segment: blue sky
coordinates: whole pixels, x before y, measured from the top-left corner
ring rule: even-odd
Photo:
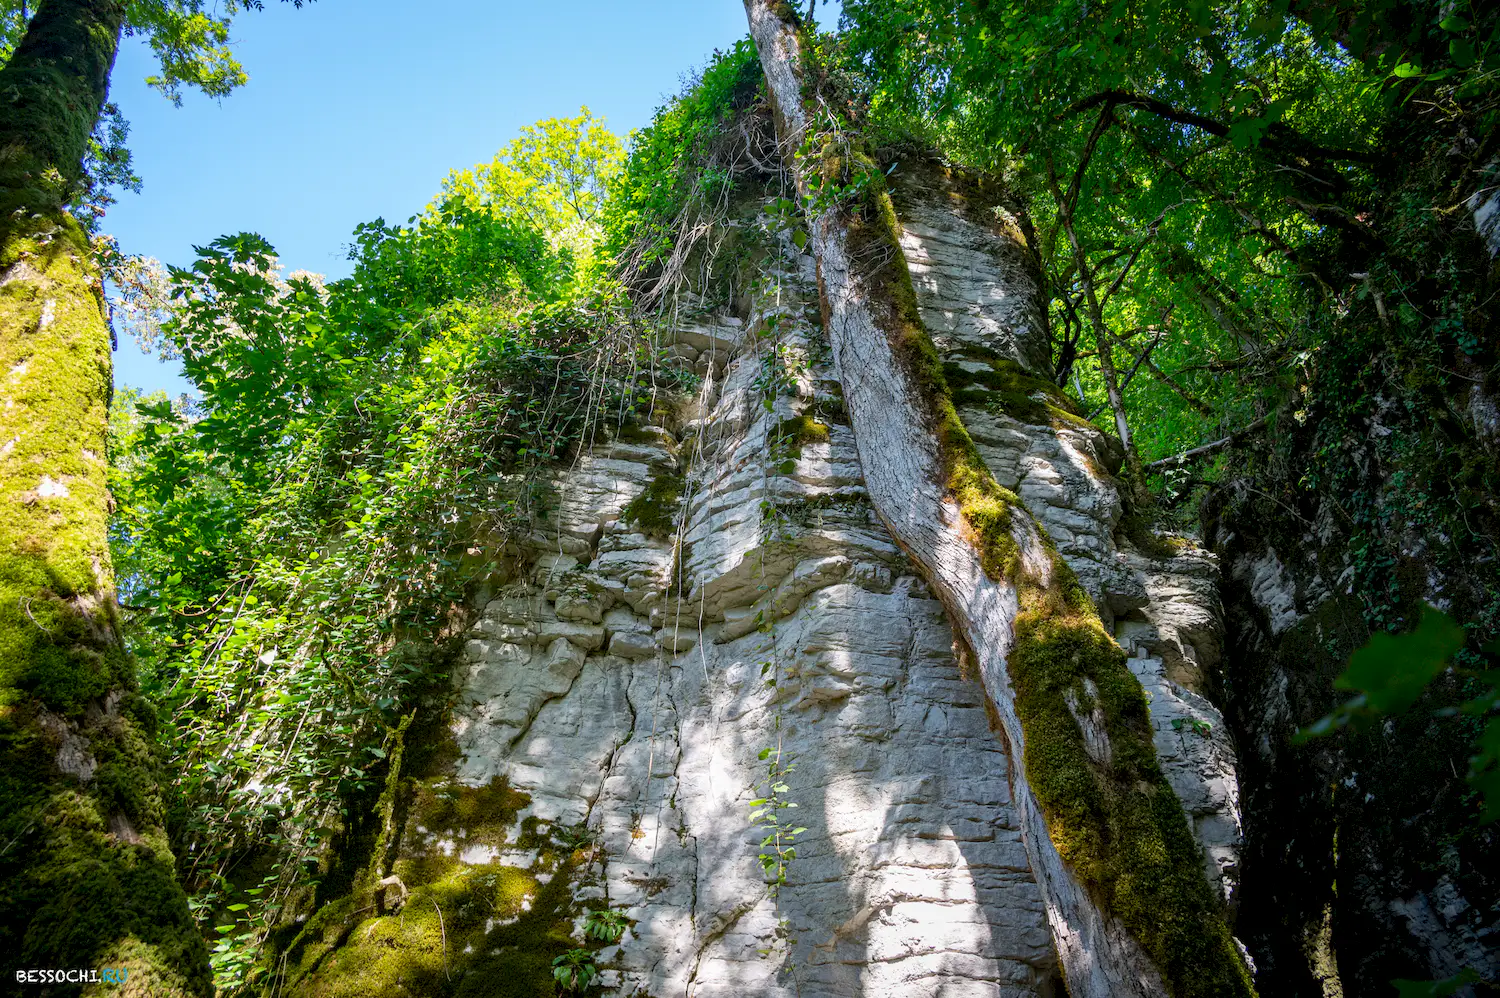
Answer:
[[[123,250],[182,265],[192,262],[193,248],[226,233],[255,230],[272,242],[286,265],[343,277],[349,271],[342,250],[356,224],[380,216],[401,222],[424,207],[450,169],[489,160],[524,125],[542,118],[575,114],[585,103],[622,135],[649,122],[653,110],[679,89],[682,74],[746,33],[740,0],[542,0],[440,0],[414,6],[409,0],[318,0],[301,8],[267,0],[264,12],[241,14],[232,30],[236,49],[251,81],[220,103],[190,93],[178,109],[142,83],[154,69],[150,51],[137,38],[123,41],[110,92],[131,124],[130,144],[144,185],[141,194],[122,193],[103,226],[118,237]],[[157,362],[126,340],[115,355],[115,384],[176,393],[189,390],[173,365]],[[819,5],[820,20],[832,21],[837,8]]]

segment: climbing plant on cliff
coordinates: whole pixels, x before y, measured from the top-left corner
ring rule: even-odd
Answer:
[[[412,710],[442,712],[450,642],[467,624],[466,598],[505,561],[508,539],[534,530],[555,502],[542,473],[593,432],[639,415],[653,396],[651,365],[612,282],[579,278],[571,247],[511,209],[450,186],[405,227],[373,222],[356,230],[351,278],[328,283],[313,275],[283,272],[265,240],[247,233],[211,242],[191,268],[170,268],[165,291],[120,260],[121,279],[137,291],[138,318],[181,360],[198,393],[189,405],[136,400],[117,424],[113,543],[145,687],[163,712],[162,737],[176,776],[169,788],[174,843],[188,859],[181,872],[204,928],[221,936],[212,961],[221,990],[248,983],[262,938],[329,868],[328,845],[346,838],[383,771],[387,729]],[[234,870],[247,859],[269,874],[250,883]]]

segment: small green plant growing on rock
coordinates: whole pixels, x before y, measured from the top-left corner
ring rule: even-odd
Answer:
[[[767,777],[763,783],[765,796],[750,800],[750,821],[765,833],[758,858],[773,898],[787,881],[787,868],[796,855],[795,842],[798,836],[807,831],[805,827],[794,827],[781,811],[799,806],[787,798],[790,788],[785,779],[796,767],[788,754],[785,758],[779,740],[776,745],[762,749],[759,755],[760,760],[768,763]]]
[[[588,912],[584,924],[584,933],[586,937],[607,943],[618,942],[628,927],[628,920],[623,911],[615,909],[600,909]]]
[[[1199,719],[1177,718],[1172,720],[1171,726],[1174,731],[1181,732],[1186,729],[1191,731],[1204,738],[1209,738],[1211,734],[1211,727],[1210,723]]]
[[[565,991],[580,992],[586,989],[597,975],[597,969],[588,950],[580,948],[572,948],[552,961],[552,976]]]

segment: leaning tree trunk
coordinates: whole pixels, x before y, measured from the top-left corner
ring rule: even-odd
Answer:
[[[106,432],[111,380],[110,336],[88,237],[64,207],[80,178],[87,143],[104,100],[125,10],[121,0],[43,0],[20,46],[0,73],[0,709],[0,951],[7,953],[6,979],[17,969],[124,969],[127,995],[199,995],[211,992],[206,950],[190,916],[169,849],[152,740],[154,714],[137,695],[130,662],[119,636],[107,541]],[[77,992],[67,985],[47,993]]]
[[[870,496],[881,518],[948,608],[957,631],[971,648],[1012,751],[1015,797],[1034,874],[1041,888],[1057,950],[1072,998],[1253,995],[1249,975],[1202,875],[1199,856],[1175,796],[1156,766],[1144,696],[1086,595],[1038,524],[986,468],[953,406],[939,357],[921,319],[899,245],[899,225],[878,169],[857,137],[813,124],[816,67],[794,10],[774,0],[746,0],[747,13],[769,90],[785,161],[792,166],[807,218],[831,344]],[[1016,387],[1034,398],[1053,390],[1045,371],[1025,372],[1026,356],[1017,356]],[[858,180],[867,192],[854,203],[833,201],[823,191]],[[1020,228],[1002,225],[1021,257],[1031,257]],[[1018,298],[1036,290],[1016,287]]]

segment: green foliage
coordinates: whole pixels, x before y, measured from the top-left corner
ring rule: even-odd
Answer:
[[[676,225],[695,206],[724,199],[733,183],[732,168],[716,160],[711,149],[723,139],[723,126],[733,113],[754,101],[762,85],[759,63],[749,39],[742,39],[726,52],[716,51],[707,65],[680,94],[657,112],[649,126],[631,135],[625,166],[610,187],[610,196],[600,214],[604,250],[627,277],[659,266],[675,250]]]
[[[1363,703],[1376,712],[1397,712],[1407,709],[1415,703],[1425,686],[1442,670],[1448,659],[1464,645],[1464,631],[1449,617],[1429,607],[1424,609],[1416,630],[1399,636],[1379,631],[1352,656],[1348,668],[1333,682],[1336,689],[1362,691]]]
[[[607,943],[614,943],[619,941],[630,924],[629,919],[622,910],[605,908],[590,911],[585,918],[584,933],[588,938]]]
[[[1333,681],[1336,689],[1358,691],[1358,695],[1317,721],[1298,731],[1293,741],[1304,742],[1328,735],[1349,724],[1412,711],[1437,677],[1449,668],[1473,682],[1472,694],[1457,707],[1441,709],[1440,716],[1462,715],[1483,722],[1470,763],[1469,781],[1482,797],[1481,820],[1487,823],[1500,819],[1500,670],[1482,668],[1486,657],[1465,649],[1466,633],[1451,617],[1427,605],[1413,631],[1395,634],[1378,630],[1350,656],[1347,668]],[[1493,655],[1500,647],[1493,642],[1485,651]]]
[[[757,858],[772,897],[778,896],[780,887],[786,885],[788,867],[796,857],[796,839],[808,829],[795,824],[793,817],[782,813],[799,805],[789,797],[791,789],[786,779],[797,768],[789,753],[784,753],[779,736],[776,743],[761,750],[757,758],[767,765],[765,778],[756,786],[762,795],[749,800],[749,821],[763,836]],[[773,671],[772,663],[764,663],[762,674]],[[774,688],[775,680],[773,676],[765,681]],[[778,716],[776,724],[779,732],[780,720]]]
[[[1470,985],[1482,983],[1482,978],[1469,967],[1450,977],[1439,981],[1396,980],[1391,983],[1397,989],[1398,998],[1448,998]]]
[[[587,949],[575,948],[555,958],[552,963],[554,978],[565,991],[584,991],[597,975],[597,969],[593,962],[592,955]]]
[[[501,217],[514,218],[545,234],[554,247],[567,247],[579,261],[587,261],[600,234],[597,220],[606,190],[620,172],[625,154],[619,139],[584,106],[575,118],[547,119],[521,129],[521,134],[490,162],[468,170],[454,171],[443,183],[442,201],[474,207],[483,206]]]
[[[450,642],[471,589],[489,578],[510,535],[535,529],[553,502],[542,478],[549,467],[603,418],[638,418],[651,392],[649,371],[632,370],[630,339],[609,336],[621,324],[624,302],[608,282],[576,283],[567,257],[524,221],[467,202],[440,202],[406,228],[374,223],[357,230],[352,278],[327,284],[310,274],[283,274],[266,242],[253,234],[227,237],[202,248],[194,266],[170,271],[170,299],[161,329],[201,394],[186,404],[123,395],[115,436],[113,547],[145,688],[162,704],[164,745],[173,763],[169,802],[184,881],[199,895],[199,918],[214,926],[230,901],[249,906],[230,922],[216,960],[222,988],[235,986],[253,948],[332,842],[343,812],[368,805],[389,766],[386,730],[413,707],[439,704]],[[275,876],[242,902],[218,871],[227,860],[247,855],[273,858]]]
[[[1464,57],[1448,53],[1454,28],[1475,44],[1494,26],[1493,15],[1460,10],[1440,28],[1436,5],[1358,4],[1347,18],[1325,5],[1301,5],[1294,17],[1279,5],[1170,0],[1108,5],[1057,2],[973,4],[945,0],[852,1],[844,6],[845,36],[830,50],[869,104],[868,128],[896,140],[934,141],[952,158],[1007,176],[1031,200],[1057,336],[1059,384],[1073,375],[1090,411],[1102,410],[1103,382],[1096,361],[1079,359],[1082,334],[1095,323],[1081,308],[1084,278],[1091,278],[1102,299],[1105,341],[1125,379],[1125,398],[1139,448],[1147,459],[1173,453],[1255,419],[1257,400],[1270,400],[1295,382],[1294,358],[1333,331],[1307,317],[1318,302],[1357,291],[1347,274],[1369,272],[1369,255],[1402,224],[1381,208],[1395,202],[1401,173],[1383,170],[1378,149],[1411,135],[1438,147],[1437,126],[1486,133],[1495,116],[1492,73],[1465,69],[1467,85],[1423,83],[1434,104],[1411,104],[1414,85],[1385,77],[1419,48],[1449,68]],[[1088,265],[1082,274],[1059,232],[1060,207],[1071,211]],[[1461,191],[1433,190],[1423,198],[1430,226],[1433,206],[1463,199],[1475,185],[1465,177]],[[1044,181],[1055,172],[1069,192],[1060,206]],[[1404,276],[1386,296],[1412,295],[1411,276]],[[1433,268],[1422,263],[1401,269],[1409,275]],[[1417,304],[1426,317],[1451,313]],[[1457,336],[1435,322],[1447,343]]]

